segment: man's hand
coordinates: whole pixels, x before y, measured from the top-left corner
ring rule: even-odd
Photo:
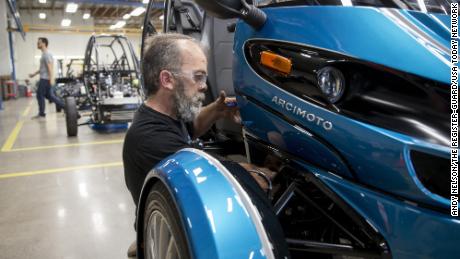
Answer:
[[[40,70],[37,70],[36,72],[29,74],[29,78],[35,77],[38,73],[39,75]]]
[[[194,121],[194,134],[193,139],[197,138],[201,136],[218,120],[224,118],[229,118],[237,123],[241,123],[241,120],[235,98],[227,98],[225,93],[226,92],[222,91],[217,99],[213,102],[206,106],[202,108],[196,119]]]
[[[232,97],[233,98],[226,97],[225,91],[221,91],[219,96],[217,100],[213,103],[215,111],[217,115],[217,119],[223,118],[227,118],[231,119],[236,123],[240,124],[241,122],[241,118],[239,112],[239,110],[236,104],[236,98]]]

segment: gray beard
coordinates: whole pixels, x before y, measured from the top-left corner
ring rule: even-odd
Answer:
[[[185,91],[185,87],[182,81],[179,81],[176,90],[174,94],[174,98],[176,105],[176,109],[177,109],[176,113],[179,120],[186,122],[192,122],[196,118],[200,111],[202,106],[202,102],[204,101],[205,97],[205,93],[198,93],[190,98],[186,96]]]

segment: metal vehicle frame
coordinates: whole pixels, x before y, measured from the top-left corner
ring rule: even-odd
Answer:
[[[70,59],[69,63],[65,65],[67,69],[65,75],[63,75],[62,60],[59,60],[60,71],[59,76],[56,80],[56,85],[54,88],[54,94],[64,102],[67,97],[71,96],[75,97],[78,110],[84,110],[90,108],[85,88],[83,82],[83,67],[84,59]],[[60,107],[56,106],[57,113],[61,111]],[[75,74],[75,68],[78,68],[79,74]]]
[[[92,124],[123,123],[131,121],[135,111],[142,102],[143,94],[142,89],[138,88],[140,79],[139,63],[132,46],[128,39],[124,36],[118,35],[99,35],[97,36],[91,36],[86,47],[83,71],[83,81],[87,98],[91,111],[90,118],[87,122],[78,124],[79,113],[75,97],[71,96],[66,98],[66,108],[67,130],[69,136],[76,136],[78,126]]]

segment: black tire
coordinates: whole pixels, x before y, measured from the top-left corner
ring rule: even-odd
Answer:
[[[144,212],[143,236],[144,240],[144,259],[160,258],[183,259],[187,259],[191,258],[189,249],[188,249],[185,232],[176,207],[172,197],[168,190],[161,182],[157,182],[153,186],[148,195]],[[156,257],[152,257],[152,253],[156,253]],[[163,231],[154,231],[157,229],[161,229]]]
[[[62,110],[62,108],[56,104],[55,103],[56,111],[56,112],[60,113]]]
[[[77,136],[78,132],[78,112],[76,104],[76,101],[74,97],[66,97],[65,101],[65,105],[66,115],[65,113],[66,118],[66,122],[67,134],[69,137],[73,136]]]

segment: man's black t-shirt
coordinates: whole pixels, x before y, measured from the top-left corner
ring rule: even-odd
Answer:
[[[127,186],[131,193],[137,207],[142,186],[146,176],[155,165],[161,160],[183,148],[190,147],[190,135],[192,135],[193,127],[182,122],[156,111],[144,104],[142,104],[134,116],[133,122],[126,135],[123,148],[123,158],[125,179]]]

